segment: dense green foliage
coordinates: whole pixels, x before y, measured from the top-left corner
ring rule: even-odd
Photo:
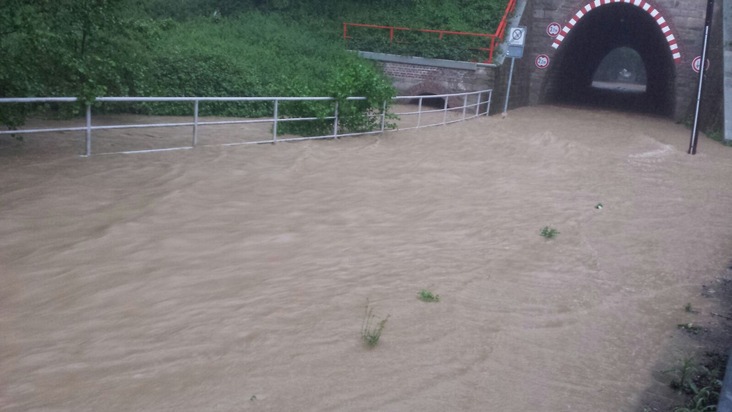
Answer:
[[[481,33],[494,33],[505,10],[507,0],[363,0],[359,1],[323,0],[193,0],[188,8],[181,8],[167,0],[154,0],[148,10],[156,16],[183,19],[198,15],[211,15],[234,16],[248,13],[253,10],[287,16],[309,32],[321,32],[332,38],[343,36],[341,23],[345,22],[404,27],[416,29],[433,29]],[[479,49],[489,47],[490,40],[483,37],[470,37],[446,35],[441,39],[438,34],[412,31],[396,31],[394,39],[390,41],[388,30],[368,28],[349,27],[347,48],[353,49],[458,60],[486,60],[487,52]]]
[[[133,1],[113,0],[4,0],[0,5],[0,53],[3,57],[3,63],[0,67],[0,96],[46,96],[75,95],[87,100],[94,96],[109,94],[134,94],[134,83],[143,70],[142,57],[146,52],[155,31],[155,26],[151,19],[136,15]],[[29,106],[19,106],[0,111],[0,123],[15,126],[21,122]]]
[[[285,15],[306,22],[325,23],[329,25],[335,22],[336,27],[322,27],[326,30],[340,30],[339,23],[344,21],[418,28],[442,29],[464,31],[490,32],[494,31],[506,6],[507,0],[188,0],[185,7],[181,7],[180,2],[169,0],[150,0],[147,10],[152,16],[182,19],[217,13],[223,16],[234,16],[254,10]]]
[[[503,9],[506,1],[368,0],[189,0],[185,2],[174,0],[1,0],[0,5],[0,55],[4,56],[0,70],[0,97],[51,96],[78,96],[84,103],[96,96],[330,96],[338,98],[342,131],[366,130],[377,126],[382,105],[394,92],[388,82],[372,64],[347,51],[342,38],[342,21],[348,21],[476,31],[486,31]],[[21,124],[30,111],[58,112],[62,115],[78,114],[83,105],[0,105],[0,123],[12,128]],[[270,116],[272,103],[206,103],[201,106],[201,115]],[[97,107],[101,111],[191,115],[191,105],[163,103],[107,104]],[[282,103],[280,115],[324,118],[333,114],[334,103]],[[307,132],[332,130],[332,122],[321,120],[304,127],[301,123],[285,123],[282,132]],[[348,95],[367,96],[368,101],[344,101]],[[451,40],[447,39],[438,46],[425,46],[427,50],[446,47]],[[409,40],[415,48],[423,39]],[[401,41],[399,47],[411,47]]]

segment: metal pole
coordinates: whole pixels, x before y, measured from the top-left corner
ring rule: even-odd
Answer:
[[[385,100],[382,106],[381,125],[381,132],[383,133],[385,129],[385,125],[386,109],[387,103]]]
[[[336,101],[335,106],[334,120],[333,131],[333,137],[336,138],[338,137],[338,133],[339,119],[338,120],[339,112],[339,103],[340,102]]]
[[[705,25],[703,45],[701,57],[698,84],[697,97],[695,109],[694,121],[690,140],[690,144],[688,154],[695,155],[697,150],[698,137],[699,131],[699,115],[701,103],[704,76],[706,67],[708,43],[709,35],[712,19],[714,0],[708,0],[707,5]]]
[[[506,116],[509,103],[510,93],[512,80],[513,72],[514,68],[515,58],[511,58],[511,63],[509,76],[507,88],[507,92],[505,102],[503,114],[504,118]]]
[[[448,97],[443,98],[445,99],[443,111],[443,125],[447,123],[447,117],[448,101]]]
[[[277,143],[277,136],[278,116],[278,101],[276,98],[274,101],[274,108],[273,129],[273,143]]]
[[[463,100],[463,109],[462,120],[465,120],[466,116],[467,106],[467,94],[465,94]]]
[[[418,109],[418,113],[417,128],[419,128],[421,124],[422,107],[423,99],[420,95],[419,100]]]
[[[476,117],[479,116],[480,112],[479,114],[480,107],[482,100],[482,92],[479,92],[477,98],[476,112],[475,115]]]
[[[91,104],[87,104],[86,111],[86,132],[85,130],[86,136],[86,143],[85,156],[87,157],[91,156]]]
[[[199,100],[195,100],[194,105],[194,117],[193,136],[192,145],[194,148],[197,144],[198,138],[198,129],[199,107]]]

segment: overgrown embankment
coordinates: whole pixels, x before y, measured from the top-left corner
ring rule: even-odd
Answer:
[[[336,97],[362,95],[370,98],[370,103],[352,103],[344,112],[379,111],[382,102],[394,93],[388,82],[375,67],[346,50],[342,37],[342,22],[347,21],[471,31],[488,31],[493,29],[505,5],[505,0],[465,1],[408,0],[394,3],[384,0],[357,1],[251,0],[192,0],[184,3],[170,0],[6,0],[0,4],[0,50],[4,63],[0,67],[0,97],[57,96],[78,96],[85,103],[97,96],[305,96],[324,95]],[[78,114],[83,105],[56,106],[2,105],[0,109],[0,125],[18,127],[31,112],[57,113],[64,116]],[[202,114],[257,116],[272,113],[268,104],[210,104],[202,106]],[[190,114],[190,107],[172,103],[108,105],[99,110],[165,114]],[[311,104],[293,105],[284,108],[284,115],[324,116],[325,107]]]

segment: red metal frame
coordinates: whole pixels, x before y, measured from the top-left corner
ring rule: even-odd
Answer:
[[[486,48],[477,48],[479,50],[488,52],[488,58],[483,63],[492,64],[497,39],[503,41],[507,25],[508,18],[515,8],[517,0],[509,0],[502,18],[495,32],[496,33],[479,33],[429,29],[417,29],[401,27],[377,25],[371,24],[353,23],[343,22],[343,37],[346,42],[350,37],[348,35],[348,27],[358,27],[389,30],[389,36],[390,44],[393,43],[395,31],[414,31],[426,33],[435,33],[439,34],[439,39],[443,39],[444,35],[466,36],[473,37],[484,37],[490,39],[490,46]]]

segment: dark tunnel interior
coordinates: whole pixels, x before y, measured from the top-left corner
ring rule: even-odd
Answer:
[[[422,105],[426,107],[430,107],[434,108],[443,109],[445,106],[445,99],[441,97],[430,97],[435,95],[431,93],[423,93],[419,96],[425,96],[421,99],[422,101]],[[410,101],[411,104],[419,104],[419,98],[415,98]]]
[[[630,4],[616,3],[596,8],[579,20],[560,46],[544,85],[544,102],[597,107],[623,111],[641,112],[669,116],[673,114],[675,66],[668,44],[660,28],[653,18],[643,10]],[[593,79],[604,58],[620,48],[630,48],[640,56],[644,68],[643,79],[646,87],[633,89],[622,87],[593,87]]]

